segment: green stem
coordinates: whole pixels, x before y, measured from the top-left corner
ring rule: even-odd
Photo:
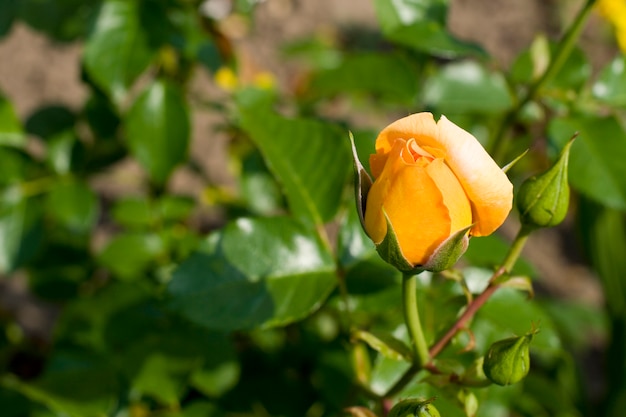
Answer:
[[[532,230],[525,226],[521,226],[503,262],[502,267],[505,273],[510,273],[521,254],[522,250],[525,245]]]
[[[596,0],[588,0],[578,13],[562,39],[558,45],[553,58],[544,72],[529,88],[526,93],[508,113],[503,117],[495,134],[487,147],[496,161],[501,161],[505,152],[505,137],[509,127],[517,118],[523,107],[535,98],[541,89],[562,67],[569,56],[580,34]]]
[[[417,275],[411,274],[404,274],[402,287],[403,297],[403,306],[405,322],[407,326],[412,342],[414,354],[414,363],[420,367],[422,367],[429,362],[430,358],[426,341],[423,332],[420,321],[417,300],[416,284],[417,280]]]

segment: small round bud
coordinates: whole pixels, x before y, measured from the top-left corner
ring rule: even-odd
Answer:
[[[518,382],[528,374],[530,367],[529,348],[534,332],[521,337],[515,337],[501,340],[492,344],[484,358],[483,369],[487,377],[494,383],[500,385],[510,385]]]

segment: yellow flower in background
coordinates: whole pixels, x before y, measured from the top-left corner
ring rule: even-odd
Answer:
[[[266,90],[271,90],[275,88],[276,84],[276,78],[271,72],[263,71],[253,74],[251,82],[248,77],[243,77],[243,79],[239,79],[238,75],[234,72],[232,68],[224,66],[219,68],[214,75],[214,80],[217,85],[226,91],[232,92],[242,86],[248,85],[250,84],[258,88]]]
[[[223,89],[227,91],[233,91],[238,87],[239,83],[237,76],[233,70],[229,67],[221,67],[214,73],[214,80],[217,85]]]
[[[275,88],[276,84],[276,78],[272,73],[265,71],[259,73],[254,76],[254,85],[259,88],[266,90],[271,90]]]
[[[626,52],[626,0],[598,0],[596,4],[597,9],[600,14],[604,18],[614,26],[617,42],[622,51]]]
[[[376,154],[370,156],[370,166],[374,181],[367,194],[364,218],[364,227],[371,239],[379,246],[388,234],[387,219],[391,225],[404,259],[414,266],[428,264],[439,247],[456,233],[470,227],[469,235],[480,236],[489,235],[503,223],[512,208],[513,190],[512,184],[474,136],[459,127],[443,116],[436,123],[431,113],[417,113],[399,120],[386,127],[379,135],[376,141]]]

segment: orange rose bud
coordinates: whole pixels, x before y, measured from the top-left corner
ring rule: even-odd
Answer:
[[[364,228],[385,260],[405,272],[423,270],[439,271],[451,267],[466,250],[469,235],[484,236],[493,233],[504,221],[512,208],[513,188],[507,177],[474,137],[442,116],[436,123],[431,113],[418,113],[396,121],[382,131],[376,141],[376,154],[370,156],[370,166],[374,179],[373,183],[359,162],[355,160],[358,175],[357,194],[358,206]]]

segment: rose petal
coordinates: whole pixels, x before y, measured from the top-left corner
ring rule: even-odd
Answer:
[[[442,194],[434,180],[428,174],[427,169],[419,164],[409,164],[404,159],[402,153],[408,151],[405,140],[397,140],[392,148],[383,171],[370,190],[365,215],[365,227],[372,240],[378,244],[383,240],[387,231],[383,211],[383,207],[393,226],[404,257],[412,264],[417,265],[425,263],[436,247],[450,235],[450,218]]]
[[[503,223],[512,208],[513,194],[513,186],[506,175],[495,162],[482,146],[472,135],[442,116],[438,123],[440,130],[438,141],[447,152],[446,161],[459,180],[471,202],[475,225],[470,233],[476,236],[483,236],[491,234]]]
[[[380,134],[376,142],[377,153],[390,149],[393,142],[399,138],[407,140],[413,137],[420,146],[433,148],[445,152],[445,161],[459,180],[472,206],[474,226],[470,233],[476,236],[482,236],[490,234],[503,223],[511,209],[512,205],[513,187],[506,176],[478,141],[469,133],[452,123],[443,115],[437,124],[431,113],[424,112],[411,115],[401,119],[387,126]]]
[[[450,233],[454,233],[459,230],[463,229],[472,224],[472,210],[467,196],[458,179],[442,159],[436,159],[427,167],[427,172],[436,184],[437,188],[441,191],[444,203],[448,210],[451,220]]]

